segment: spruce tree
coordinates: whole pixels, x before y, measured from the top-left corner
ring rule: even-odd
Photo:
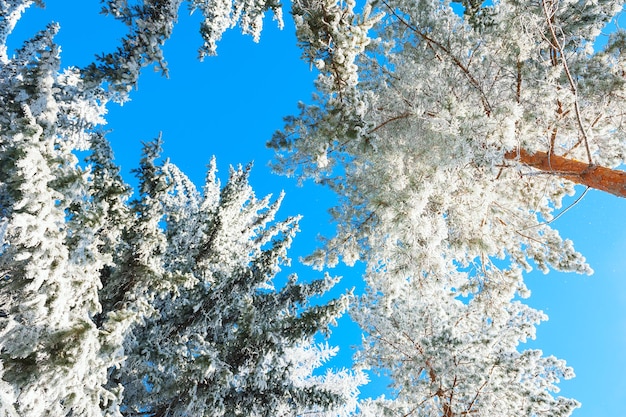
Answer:
[[[99,89],[83,89],[79,74],[73,70],[59,71],[59,51],[52,39],[58,28],[52,25],[24,44],[14,57],[0,64],[0,100],[2,109],[0,127],[0,210],[3,226],[2,246],[0,250],[0,310],[0,349],[2,388],[2,412],[8,415],[101,415],[101,404],[105,405],[114,395],[104,388],[108,363],[102,355],[98,329],[92,319],[100,311],[98,274],[103,261],[93,237],[89,213],[84,205],[88,199],[85,173],[72,151],[86,149],[93,128],[101,122],[103,94]]]
[[[338,410],[348,398],[341,398],[341,387],[323,386],[309,375],[298,377],[296,349],[306,347],[315,351],[311,345],[317,332],[326,330],[347,307],[349,297],[345,296],[322,305],[310,306],[308,301],[329,289],[337,281],[329,277],[306,284],[298,283],[295,276],[291,276],[286,285],[278,289],[274,285],[274,276],[288,260],[286,252],[297,229],[297,217],[272,224],[282,197],[272,203],[268,197],[257,201],[248,182],[249,168],[232,170],[227,184],[220,190],[214,160],[210,166],[202,195],[176,166],[167,161],[157,166],[154,162],[156,144],[148,145],[140,170],[140,187],[146,194],[138,205],[138,220],[150,201],[151,233],[136,225],[132,228],[142,236],[140,244],[153,249],[145,259],[158,266],[140,269],[151,289],[163,288],[150,305],[154,308],[126,341],[126,362],[115,376],[125,388],[124,413],[163,416],[203,415],[212,416],[258,416],[295,415],[306,410]],[[141,251],[129,243],[127,261],[139,259]],[[351,396],[359,378],[345,375],[344,384],[352,384]],[[128,263],[120,265],[120,276],[138,276],[127,269]],[[162,220],[162,236],[155,240],[144,238],[155,233]]]

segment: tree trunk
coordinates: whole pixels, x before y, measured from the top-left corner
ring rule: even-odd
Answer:
[[[524,149],[506,152],[504,156],[506,160],[517,160],[523,164],[548,173],[551,173],[567,180],[596,189],[607,192],[620,197],[626,197],[626,172],[586,163],[543,152],[536,152],[531,154]]]

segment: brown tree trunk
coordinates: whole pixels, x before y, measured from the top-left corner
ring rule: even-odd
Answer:
[[[531,154],[522,149],[505,153],[505,159],[512,160],[517,160],[526,165],[545,172],[553,174],[570,181],[596,189],[607,192],[620,197],[626,197],[626,172],[590,164],[543,152],[537,152]]]

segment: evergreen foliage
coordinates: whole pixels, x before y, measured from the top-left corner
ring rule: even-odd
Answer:
[[[120,265],[120,276],[145,276],[150,278],[140,293],[155,292],[149,304],[153,309],[125,342],[126,364],[112,377],[124,386],[124,407],[129,415],[145,413],[160,416],[261,416],[296,415],[306,410],[331,409],[340,405],[344,399],[331,387],[321,387],[293,377],[298,359],[291,353],[295,348],[309,346],[318,331],[327,329],[348,306],[348,295],[319,306],[308,306],[308,300],[325,292],[337,282],[329,277],[306,284],[298,283],[294,275],[280,291],[274,288],[273,277],[288,260],[286,252],[297,229],[297,217],[271,224],[282,198],[272,203],[268,197],[257,201],[247,181],[249,169],[232,170],[227,184],[221,191],[212,162],[202,196],[187,177],[168,161],[160,165],[155,164],[159,146],[159,141],[147,144],[138,174],[143,195],[136,203],[137,221],[127,243],[127,253]],[[136,272],[128,268],[140,259],[144,260]],[[139,292],[124,290],[125,294]]]
[[[529,296],[522,275],[533,267],[592,273],[584,258],[549,225],[565,196],[574,194],[572,180],[586,185],[597,164],[615,168],[624,162],[622,31],[617,31],[600,53],[591,48],[602,29],[623,8],[623,1],[462,1],[460,5],[438,0],[385,0],[369,2],[361,15],[355,14],[351,25],[342,23],[347,12],[327,7],[323,34],[333,40],[354,34],[354,25],[376,16],[361,53],[349,55],[339,43],[304,43],[306,57],[350,56],[354,60],[341,66],[357,72],[338,71],[339,65],[316,65],[320,72],[314,104],[301,104],[301,114],[286,118],[286,125],[268,144],[278,151],[277,172],[303,179],[310,178],[335,190],[341,203],[333,209],[339,232],[308,260],[318,266],[365,261],[369,267],[365,278],[369,289],[354,316],[367,333],[361,356],[363,364],[390,373],[398,398],[371,403],[370,414],[450,416],[569,415],[578,402],[554,396],[556,380],[573,377],[573,371],[560,361],[520,347],[544,315],[515,300]],[[564,167],[567,160],[585,161],[586,169],[573,172]],[[543,165],[525,166],[537,151],[547,154]]]
[[[115,88],[107,93],[89,72],[76,69],[59,70],[59,48],[52,42],[58,26],[52,25],[25,44],[12,58],[3,54],[0,70],[0,263],[0,416],[260,415],[345,415],[356,408],[357,387],[364,382],[363,374],[345,371],[314,377],[313,373],[337,351],[326,346],[314,344],[316,335],[328,329],[347,308],[351,295],[311,306],[310,300],[327,292],[338,280],[330,277],[301,284],[293,274],[285,286],[274,288],[274,277],[289,260],[286,253],[297,230],[297,217],[274,223],[282,197],[272,203],[269,197],[257,200],[247,181],[249,168],[233,170],[226,186],[221,190],[213,161],[202,195],[173,163],[159,162],[161,139],[146,144],[138,170],[139,197],[130,201],[130,188],[123,182],[104,134],[99,130],[107,101],[122,98],[112,72],[106,82]],[[2,2],[4,39],[30,2]],[[78,163],[77,151],[87,151],[85,164]]]
[[[349,416],[569,416],[579,403],[556,395],[559,381],[575,375],[564,361],[521,346],[547,316],[525,304],[524,272],[536,268],[592,273],[585,260],[549,223],[565,197],[599,165],[614,167],[624,163],[624,32],[616,31],[601,52],[592,49],[601,29],[624,7],[621,1],[498,1],[384,0],[368,2],[359,14],[354,1],[294,0],[292,10],[302,57],[319,71],[314,104],[302,105],[268,144],[277,150],[276,171],[325,184],[337,193],[340,202],[333,210],[339,232],[307,260],[318,268],[365,261],[367,292],[355,302],[352,315],[366,333],[356,359],[360,370],[316,373],[337,350],[314,342],[349,306],[351,294],[323,303],[314,302],[338,281],[329,276],[303,284],[292,274],[282,286],[275,282],[298,226],[298,217],[274,221],[282,199],[256,198],[248,182],[250,167],[233,169],[224,188],[217,178],[215,160],[210,163],[202,192],[171,162],[161,160],[161,138],[145,144],[138,170],[138,196],[132,200],[102,129],[107,102],[127,100],[144,67],[151,65],[168,72],[162,49],[176,22],[183,0],[102,0],[103,10],[129,28],[117,49],[83,68],[61,70],[53,23],[10,56],[5,42],[23,12],[37,0],[0,0],[0,416]],[[202,13],[200,58],[213,54],[224,31],[237,25],[257,41],[267,10],[282,24],[281,6],[275,1],[190,1],[187,6]],[[375,369],[392,377],[392,396],[357,402],[358,388],[366,379],[361,369]],[[565,172],[557,165],[566,160],[584,160],[590,172]],[[529,164],[533,155],[545,155],[550,164]],[[85,163],[78,162],[77,151],[88,151]]]
[[[108,362],[101,349],[100,335],[92,317],[99,312],[98,288],[100,284],[97,278],[102,262],[88,217],[89,211],[74,213],[86,198],[86,172],[80,168],[72,151],[86,149],[92,127],[102,122],[99,90],[83,91],[79,74],[71,70],[59,73],[58,49],[52,39],[58,27],[52,25],[25,44],[12,60],[3,63],[0,72],[0,102],[3,110],[0,125],[0,175],[1,211],[4,227],[3,245],[0,249],[0,309],[0,350],[4,415],[101,415],[101,407],[113,394],[103,388]]]

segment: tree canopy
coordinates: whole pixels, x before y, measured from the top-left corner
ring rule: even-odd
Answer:
[[[122,179],[103,128],[107,106],[130,99],[144,67],[154,66],[167,75],[164,47],[184,5],[202,14],[199,58],[215,54],[223,31],[235,26],[258,40],[267,11],[283,26],[280,3],[197,0],[102,0],[102,11],[125,25],[127,33],[114,52],[105,52],[84,68],[60,69],[59,50],[53,39],[59,27],[53,23],[14,52],[6,49],[7,38],[32,1],[0,1],[0,273],[0,415],[272,416],[277,415],[568,416],[580,403],[557,395],[559,381],[575,375],[564,361],[523,346],[546,315],[528,306],[524,274],[533,268],[592,273],[583,256],[550,223],[576,183],[624,197],[626,174],[615,169],[625,162],[623,124],[624,65],[621,53],[626,36],[617,29],[600,51],[595,46],[600,32],[624,7],[619,0],[473,2],[379,0],[358,7],[354,1],[296,0],[291,5],[298,47],[318,74],[313,103],[300,103],[300,114],[285,117],[285,124],[267,144],[277,152],[272,166],[279,173],[319,183],[335,191],[339,202],[332,212],[338,231],[305,260],[318,269],[364,262],[366,294],[313,303],[339,280],[327,274],[319,280],[302,282],[293,274],[280,287],[274,284],[298,227],[298,217],[274,221],[282,197],[257,199],[248,183],[249,167],[232,169],[226,186],[221,187],[212,161],[201,192],[170,160],[161,159],[160,138],[146,144],[136,174],[139,184],[135,198]],[[352,370],[329,370],[323,376],[318,369],[336,350],[315,340],[347,310],[365,333]],[[391,375],[390,397],[357,399],[367,368]]]

